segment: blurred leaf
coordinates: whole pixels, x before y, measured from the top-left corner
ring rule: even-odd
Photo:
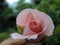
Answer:
[[[10,35],[6,32],[2,32],[4,33],[0,33],[0,42],[3,41],[3,40],[8,38],[9,36]]]
[[[23,27],[17,25],[18,30],[22,35],[24,28]]]
[[[18,32],[16,31],[19,31],[14,28],[8,28],[8,32],[11,33]]]
[[[25,4],[18,4],[17,8],[16,8],[18,11],[19,12],[24,9],[28,8],[32,8],[32,5],[27,3]],[[24,7],[23,8],[23,6],[24,6]]]
[[[60,5],[60,0],[54,0],[54,2],[58,5]]]
[[[53,13],[55,11],[57,7],[56,4],[52,4],[50,5],[50,9]]]
[[[60,25],[56,27],[54,31],[54,35],[56,35],[60,33]]]

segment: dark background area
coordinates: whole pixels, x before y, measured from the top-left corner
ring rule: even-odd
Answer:
[[[19,1],[14,11],[10,6],[9,8],[8,2],[7,4],[5,0],[0,0],[0,42],[8,38],[9,36],[10,38],[10,34],[14,32],[18,32],[17,28],[16,27],[16,17],[20,11],[27,8],[31,8],[35,9],[35,8],[39,10],[40,11],[42,11],[48,14],[53,20],[55,27],[53,35],[51,37],[47,37],[42,41],[41,45],[60,45],[60,0],[32,0],[32,1],[31,5],[30,3],[24,3],[25,0],[19,0]]]

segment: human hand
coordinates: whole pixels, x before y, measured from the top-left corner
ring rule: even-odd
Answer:
[[[0,45],[40,45],[37,43],[33,44],[29,43],[25,40],[21,39],[17,40],[18,39],[15,40],[11,38],[7,38],[9,39],[4,40]]]
[[[5,40],[0,44],[1,45],[23,45],[27,42],[26,41],[22,39],[17,40],[11,39],[13,38],[9,38]]]

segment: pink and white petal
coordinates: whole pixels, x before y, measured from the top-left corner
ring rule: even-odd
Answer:
[[[41,17],[39,13],[35,10],[32,11],[34,12],[30,12],[33,14],[34,18],[37,23],[41,23],[39,22],[43,19],[39,18]]]
[[[38,34],[35,35],[25,36],[18,33],[12,33],[11,36],[11,38],[16,39],[29,39],[27,40],[32,39],[36,39],[38,36]]]
[[[32,13],[30,12],[26,14],[28,15],[26,17],[27,24],[31,22],[30,21],[34,20],[34,17]]]
[[[52,19],[47,15],[46,14],[47,26],[45,33],[47,36],[51,36],[53,33],[54,29],[54,25]]]
[[[33,15],[30,13],[33,12],[33,9],[26,9],[22,11],[21,11],[17,17],[16,20],[16,24],[21,26],[25,26],[27,23],[27,22],[33,18]]]
[[[39,34],[34,34],[36,35],[31,35],[28,39],[27,37],[28,40],[33,39],[37,39],[38,35]]]
[[[30,36],[23,36],[22,34],[16,33],[12,33],[11,36],[13,39],[25,39],[29,37]]]
[[[28,39],[28,40],[31,39],[37,39],[38,38],[38,34],[39,35],[44,34],[44,32],[38,33],[36,33],[32,31],[31,30],[28,25],[27,27],[26,25],[25,31],[24,29],[23,35],[30,36]],[[40,35],[39,37],[41,38]],[[43,36],[44,35],[42,35],[42,36]]]
[[[39,33],[41,34],[37,34],[32,36],[27,39],[27,41],[34,43],[40,42],[43,38],[44,39],[45,36],[44,33]]]
[[[46,14],[44,12],[40,12],[37,10],[35,10],[35,13],[39,15],[39,16],[43,21],[44,19],[47,24],[46,31],[45,30],[45,35],[50,36],[53,34],[54,26],[52,19]]]
[[[38,23],[42,23],[43,29],[43,31],[41,33],[45,31],[47,26],[47,24],[45,20],[45,16],[39,11],[36,9],[32,12],[32,13],[36,22]]]
[[[24,30],[23,35],[27,35],[26,36],[37,34],[35,32],[31,31],[30,27],[28,26],[30,25],[27,25]]]

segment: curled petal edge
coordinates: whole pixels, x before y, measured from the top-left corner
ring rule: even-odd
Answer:
[[[27,40],[32,39],[37,39],[38,35],[38,34],[27,36],[22,35],[18,33],[12,33],[11,36],[13,39],[29,39]]]

